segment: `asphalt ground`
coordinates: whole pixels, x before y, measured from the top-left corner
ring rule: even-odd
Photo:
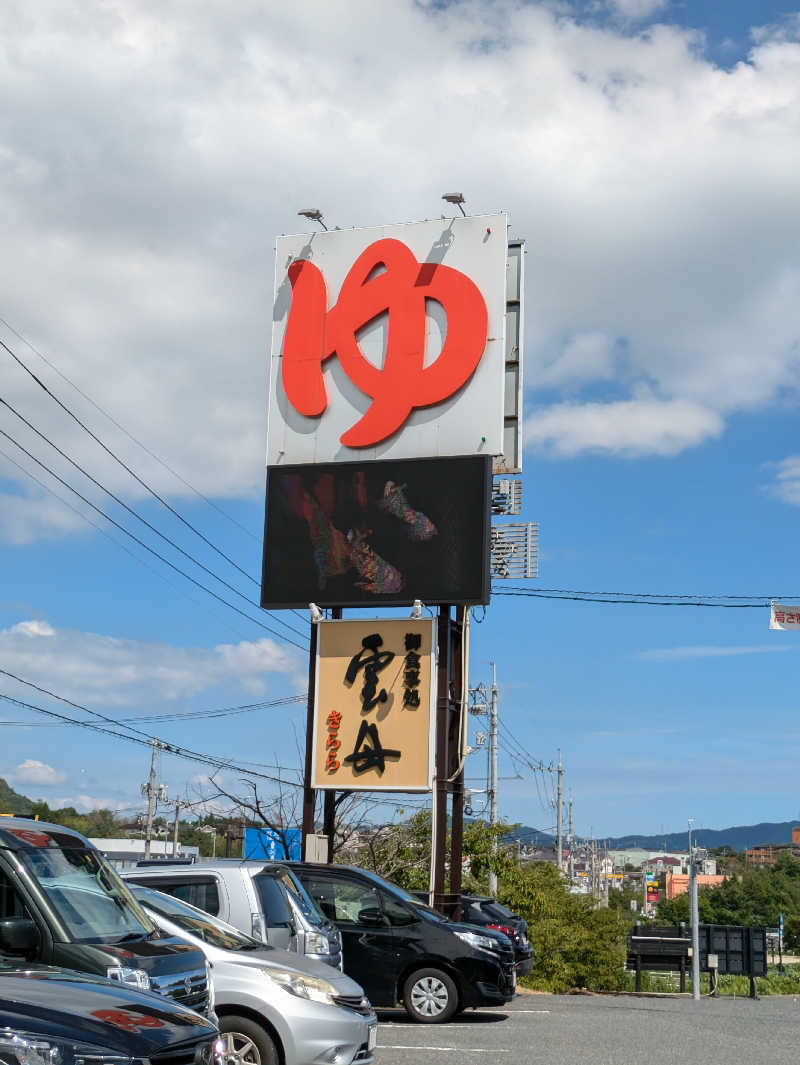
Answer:
[[[769,996],[754,1001],[738,998],[701,999],[579,995],[563,996],[519,994],[509,1006],[499,1009],[466,1012],[445,1025],[415,1024],[402,1011],[380,1011],[376,1065],[429,1065],[475,1063],[518,1065],[642,1065],[646,1062],[670,1062],[676,1065],[796,1065],[800,1059],[800,996]]]

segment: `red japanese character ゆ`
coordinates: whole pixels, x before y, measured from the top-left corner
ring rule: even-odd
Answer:
[[[385,440],[402,427],[414,409],[435,405],[455,394],[470,379],[483,355],[488,335],[488,313],[482,294],[471,279],[454,268],[437,263],[420,263],[405,243],[389,238],[373,242],[355,261],[342,284],[336,304],[327,311],[327,287],[320,269],[308,260],[295,260],[287,270],[292,289],[292,301],[285,333],[281,371],[284,390],[291,405],[305,417],[320,417],[329,403],[322,368],[323,362],[336,354],[349,380],[373,401],[358,422],[341,436],[341,444],[355,448],[370,447]],[[389,320],[386,350],[382,368],[364,358],[357,340],[357,331],[387,311]],[[426,367],[426,300],[435,300],[447,313],[447,333],[439,355]]]

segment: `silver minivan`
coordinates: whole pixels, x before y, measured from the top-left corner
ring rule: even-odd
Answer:
[[[271,948],[198,909],[169,895],[136,885],[131,885],[134,898],[164,933],[182,937],[205,953],[211,972],[220,1027],[225,1044],[226,1065],[310,1065],[332,1062],[342,1065],[372,1065],[378,1026],[375,1013],[357,982],[330,967],[286,951]]]
[[[258,940],[278,948],[289,950],[342,969],[341,935],[334,924],[321,914],[289,866],[283,863],[259,860],[216,859],[190,864],[165,860],[121,872],[123,879],[167,893],[217,917]]]

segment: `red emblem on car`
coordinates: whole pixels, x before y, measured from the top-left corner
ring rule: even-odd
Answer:
[[[153,1016],[119,1008],[121,1009],[104,1009],[92,1011],[93,1016],[126,1031],[135,1031],[148,1028],[160,1028],[164,1026],[164,1022]]]
[[[376,445],[400,429],[415,408],[427,407],[449,398],[469,380],[484,353],[488,330],[488,314],[483,296],[472,280],[458,270],[438,263],[420,263],[406,245],[396,239],[381,239],[365,249],[349,270],[334,306],[327,310],[327,287],[320,269],[308,260],[295,260],[287,270],[293,293],[283,347],[282,380],[288,401],[301,415],[318,418],[326,409],[328,400],[321,364],[335,354],[352,383],[373,401],[362,417],[340,437],[343,444],[354,449]],[[383,367],[376,367],[362,354],[355,334],[385,311],[389,316],[388,337]],[[447,315],[447,334],[439,356],[429,365],[425,365],[426,323],[426,299],[441,303]]]

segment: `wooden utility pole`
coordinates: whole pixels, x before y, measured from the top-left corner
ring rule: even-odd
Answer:
[[[498,823],[498,690],[496,680],[496,664],[492,662],[493,675],[491,693],[489,730],[490,744],[490,781],[489,786],[490,808],[490,825],[493,830]],[[497,873],[492,869],[489,873],[488,885],[490,896],[497,897]],[[493,835],[491,843],[492,856],[497,854],[497,837]]]
[[[147,811],[145,829],[145,839],[144,856],[145,860],[149,860],[151,856],[151,846],[153,822],[156,798],[156,760],[159,747],[158,739],[152,739],[151,765],[148,783],[142,788],[147,797]]]
[[[559,871],[563,870],[563,768],[561,756],[561,750],[559,747],[558,752],[557,781],[557,788],[556,811],[557,818],[556,829],[557,865]]]

